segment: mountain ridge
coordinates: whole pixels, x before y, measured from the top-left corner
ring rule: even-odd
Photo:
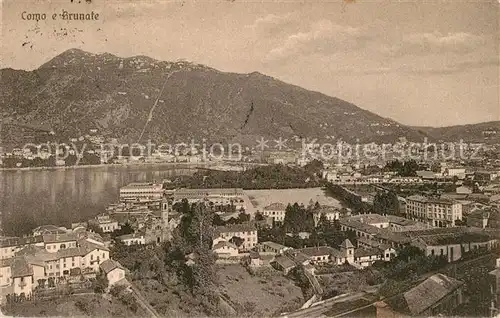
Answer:
[[[239,142],[245,144],[255,144],[256,140],[262,138],[269,139],[298,137],[322,140],[341,139],[350,142],[392,142],[403,136],[410,140],[422,141],[429,134],[398,123],[394,120],[382,117],[343,100],[296,86],[257,72],[247,74],[223,72],[207,66],[181,60],[176,62],[160,61],[143,55],[121,58],[109,53],[95,54],[76,49],[71,49],[61,53],[32,71],[2,69],[0,85],[0,109],[6,122],[35,123],[51,127],[61,136],[73,137],[86,134],[90,128],[97,128],[105,136],[116,137],[125,142],[144,141],[150,139],[158,142],[169,141],[187,141],[190,137],[200,141],[204,138],[211,142]]]

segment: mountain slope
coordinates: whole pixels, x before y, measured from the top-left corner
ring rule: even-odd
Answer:
[[[289,138],[293,136],[316,138],[323,140],[326,135],[352,142],[357,141],[393,141],[402,136],[412,140],[422,140],[425,135],[392,120],[381,117],[342,100],[285,83],[257,72],[249,74],[224,73],[205,66],[184,62],[162,62],[143,56],[120,58],[107,53],[98,55],[73,49],[62,53],[32,72],[5,69],[1,70],[0,93],[0,111],[5,121],[51,126],[58,135],[75,137],[86,134],[90,128],[98,128],[102,134],[112,137],[118,137],[125,142],[136,142],[143,132],[141,141],[152,140],[156,142],[190,142],[190,137],[201,143],[201,138],[207,138],[208,142],[241,142],[253,145],[258,138]]]
[[[428,135],[429,137],[437,140],[450,141],[458,141],[461,139],[465,141],[474,142],[500,143],[500,121],[492,121],[483,123],[463,125],[452,126],[435,128],[431,127],[412,127],[416,130]]]

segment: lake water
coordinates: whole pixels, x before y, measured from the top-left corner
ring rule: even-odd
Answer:
[[[69,226],[73,222],[86,220],[104,211],[108,204],[118,201],[119,195],[119,188],[131,182],[155,181],[160,182],[164,179],[170,179],[176,176],[193,174],[196,169],[182,169],[159,165],[161,166],[112,166],[57,170],[5,171],[0,171],[0,209],[2,220],[2,225],[5,235],[20,235],[39,225],[46,224]]]

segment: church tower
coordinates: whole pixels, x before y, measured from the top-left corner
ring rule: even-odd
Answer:
[[[354,262],[354,247],[350,240],[348,239],[346,239],[340,246],[340,250],[342,254],[346,259],[348,263],[353,264]]]
[[[170,238],[169,217],[169,213],[170,207],[167,199],[163,198],[161,202],[161,225],[162,241],[168,241]]]

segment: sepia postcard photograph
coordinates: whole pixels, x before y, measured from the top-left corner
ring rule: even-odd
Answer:
[[[0,317],[240,317],[299,318],[500,317],[500,0],[0,0]]]

